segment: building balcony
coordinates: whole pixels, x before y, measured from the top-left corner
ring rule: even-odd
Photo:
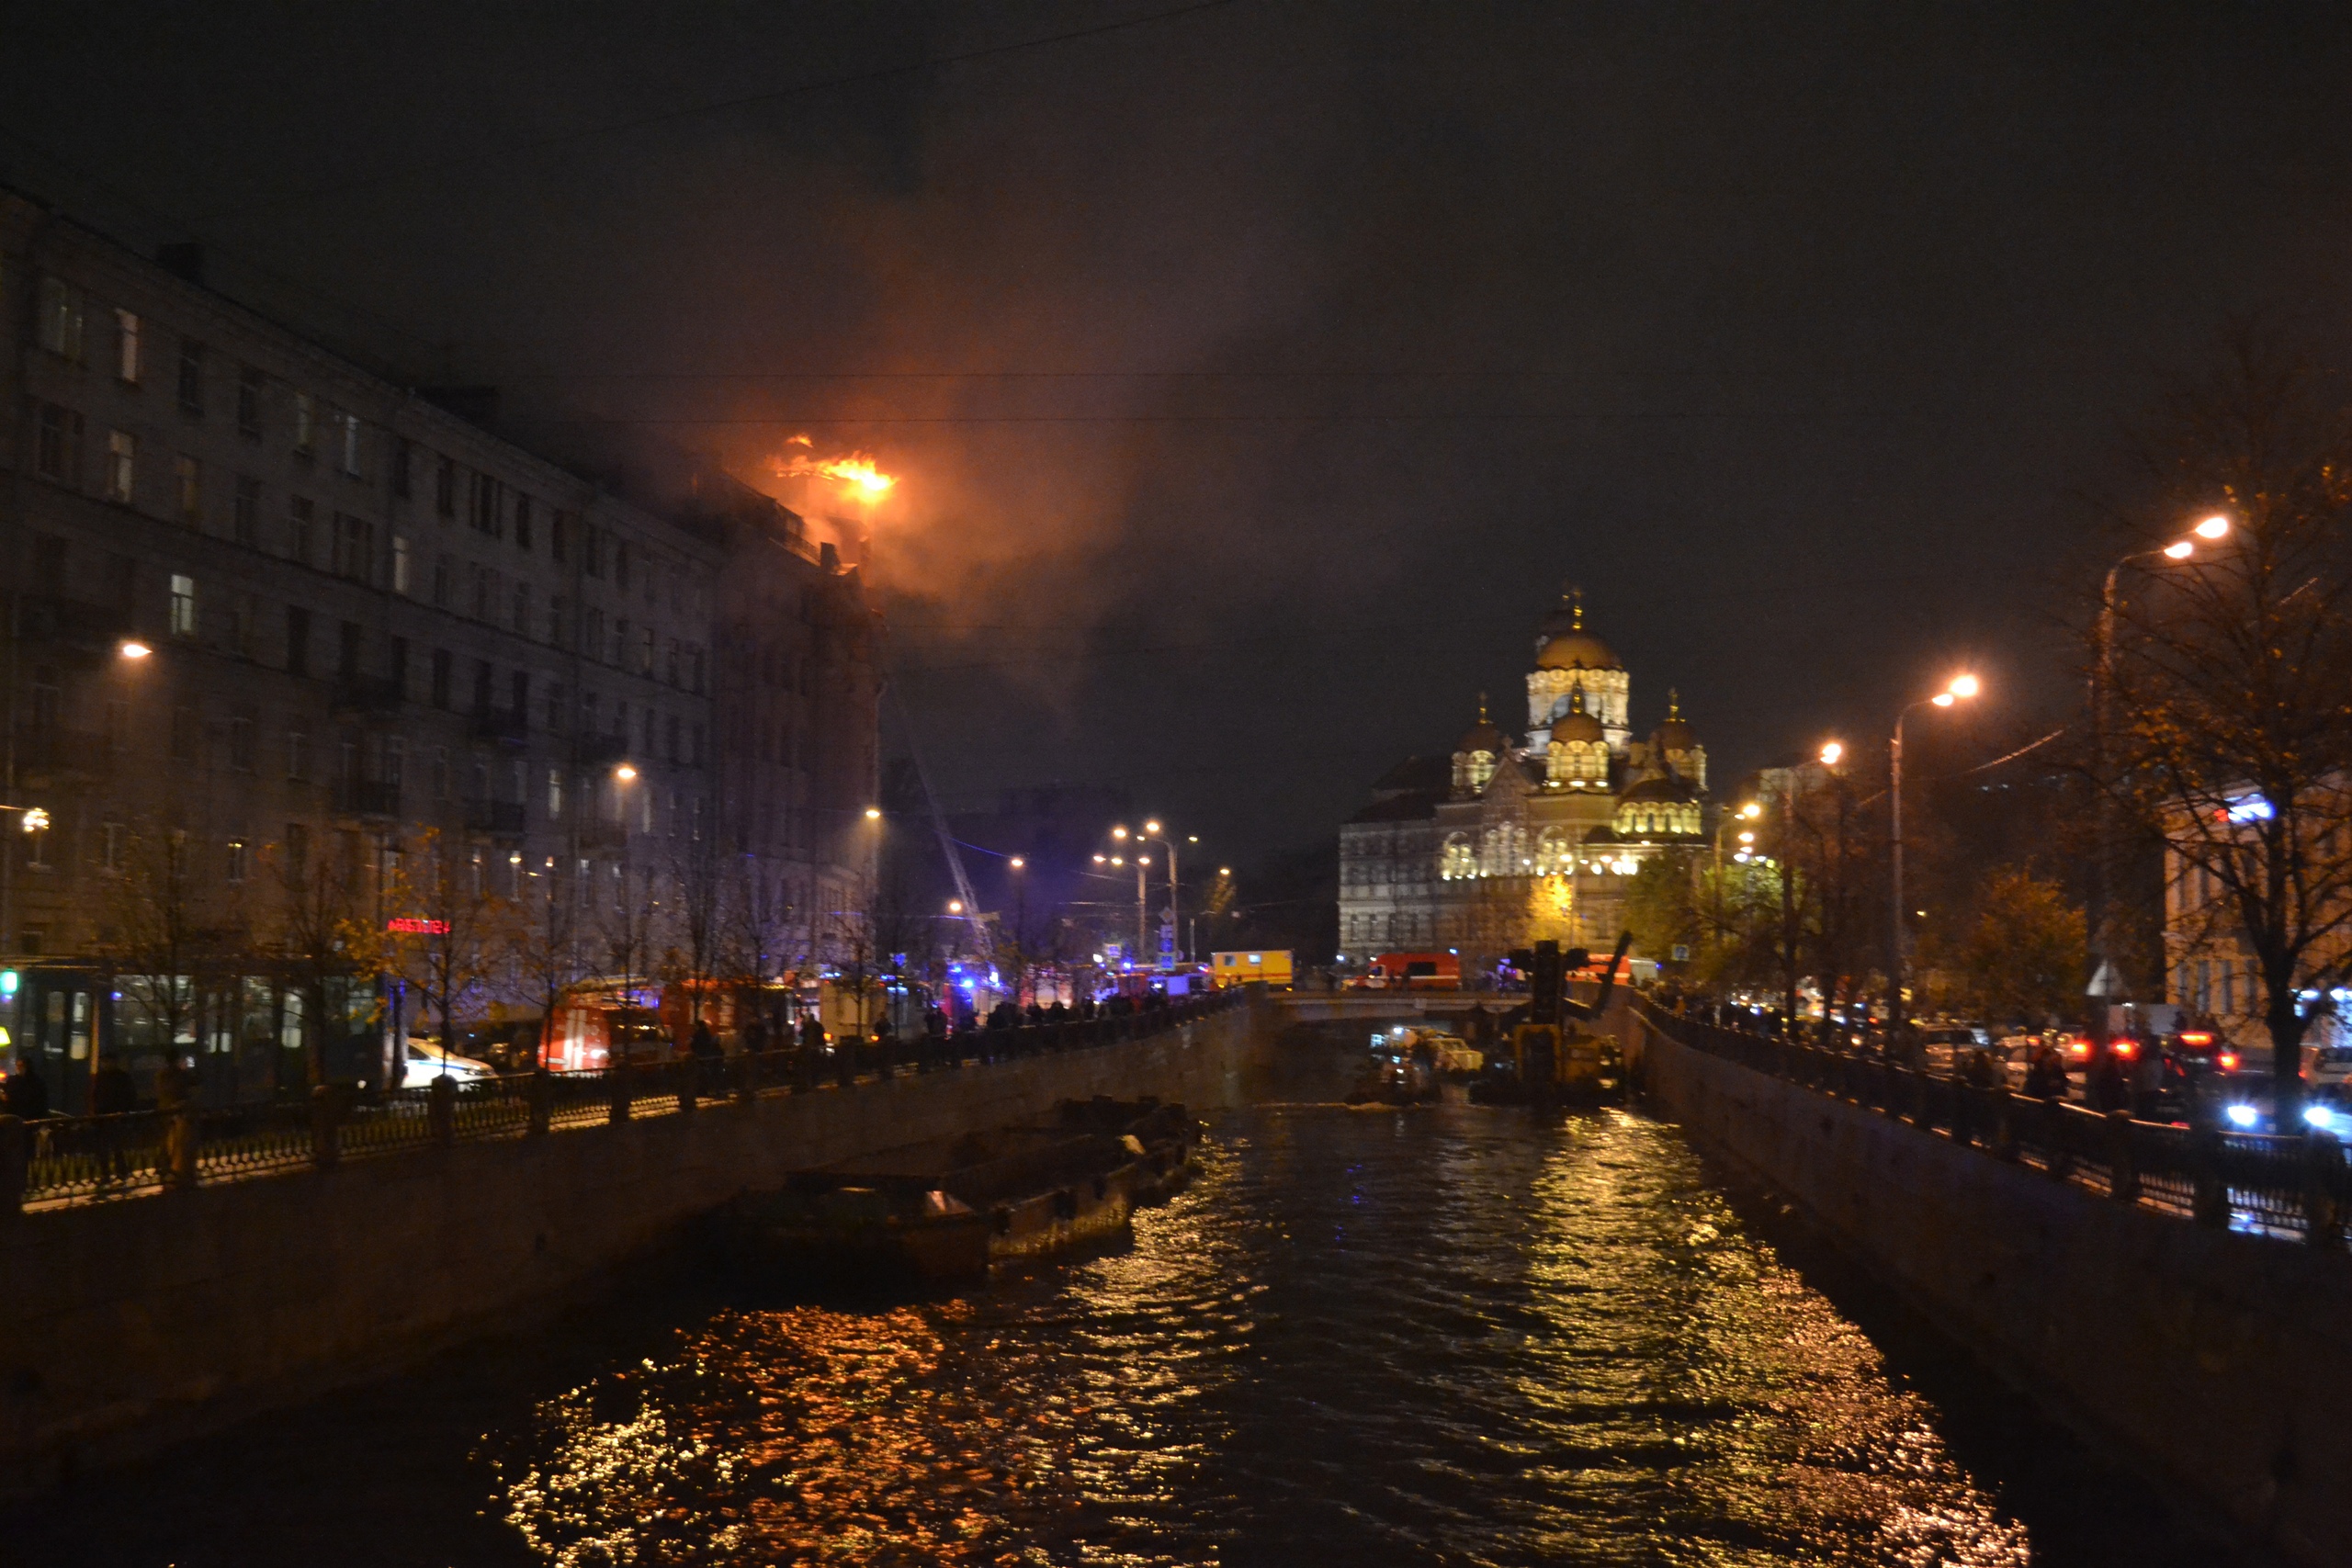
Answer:
[[[517,709],[480,708],[473,711],[469,720],[469,733],[472,739],[521,746],[527,740],[528,729],[526,713]]]
[[[346,781],[336,784],[334,792],[334,812],[341,817],[397,818],[400,813],[400,791],[397,785],[379,781]]]
[[[112,775],[115,753],[106,734],[51,727],[19,727],[15,737],[15,761],[20,779],[28,783],[41,780],[96,779]]]
[[[344,713],[380,715],[397,712],[404,699],[401,682],[387,677],[359,676],[338,676],[334,682],[331,693],[331,704],[334,710]]]
[[[522,835],[526,829],[526,807],[524,803],[494,800],[468,800],[465,805],[465,820],[468,830],[506,836]]]
[[[107,656],[133,630],[130,615],[120,609],[50,595],[28,595],[20,602],[18,629],[23,642],[97,656]]]

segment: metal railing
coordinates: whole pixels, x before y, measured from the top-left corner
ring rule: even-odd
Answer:
[[[2322,1131],[2298,1136],[2245,1134],[2214,1127],[2139,1122],[2123,1110],[2103,1113],[2060,1100],[2040,1100],[1887,1062],[1706,1024],[1635,998],[1632,1004],[1653,1030],[1679,1044],[1899,1120],[1919,1129],[2126,1202],[2187,1217],[2199,1224],[2335,1247],[2344,1243],[2346,1216],[2352,1212],[2352,1170],[2343,1144]]]
[[[1149,1040],[1241,1004],[1245,992],[1225,991],[1125,1017],[1004,1029],[981,1029],[858,1046],[817,1059],[795,1046],[707,1060],[665,1059],[590,1071],[518,1074],[466,1083],[446,1078],[384,1093],[362,1094],[345,1085],[320,1086],[307,1098],[219,1108],[187,1105],[108,1116],[46,1117],[28,1122],[0,1114],[0,1213],[144,1196],[176,1189],[332,1168],[341,1163],[471,1143],[514,1140],[690,1112],[710,1104],[871,1085],[896,1077],[978,1068],[1018,1059]]]

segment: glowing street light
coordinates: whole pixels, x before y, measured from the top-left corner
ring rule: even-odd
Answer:
[[[632,782],[639,776],[637,768],[624,761],[614,769],[614,777],[621,783],[626,784]]]
[[[33,807],[23,812],[20,825],[23,831],[28,834],[37,833],[49,829],[51,820],[44,808]]]
[[[2199,522],[2192,531],[2196,536],[2209,541],[2217,540],[2227,536],[2231,529],[2231,520],[2225,515],[2217,513]]]
[[[1011,869],[1018,871],[1023,869],[1025,865],[1024,858],[1016,855],[1010,858],[1009,864]]]
[[[136,639],[126,639],[119,644],[117,651],[121,659],[136,661],[146,659],[151,655],[152,649],[148,645]]]
[[[1890,747],[1891,919],[1888,932],[1888,1027],[1890,1042],[1902,1024],[1902,976],[1904,954],[1904,894],[1902,759],[1905,721],[1910,712],[1924,705],[1948,709],[1960,701],[1973,699],[1981,693],[1981,682],[1972,672],[1954,675],[1944,691],[1905,706],[1898,713]]]
[[[1824,744],[1818,755],[1823,765],[1835,768],[1839,762],[1844,753],[1842,743],[1833,740]]]
[[[948,900],[946,907],[947,912],[951,915],[961,915],[964,910],[964,905],[961,898]]]
[[[865,819],[871,821],[879,821],[883,814],[879,807],[869,807],[864,811]]]

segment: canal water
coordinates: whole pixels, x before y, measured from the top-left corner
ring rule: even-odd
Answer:
[[[1204,1180],[1173,1204],[1138,1217],[1132,1245],[950,1300],[810,1303],[734,1297],[691,1280],[617,1297],[541,1331],[466,1349],[419,1374],[254,1426],[138,1473],[94,1479],[23,1525],[6,1564],[558,1564],[588,1568],[764,1563],[1274,1564],[2187,1564],[2213,1558],[2151,1495],[2045,1424],[1782,1222],[1734,1204],[1669,1126],[1613,1108],[1553,1123],[1462,1104],[1397,1112],[1267,1104],[1219,1119]]]

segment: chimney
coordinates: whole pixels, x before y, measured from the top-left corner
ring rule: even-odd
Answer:
[[[840,568],[840,558],[836,545],[831,540],[820,543],[820,562],[821,569],[830,573],[839,572]]]
[[[188,282],[203,285],[205,265],[204,246],[199,242],[182,242],[159,244],[154,258],[160,266]]]

